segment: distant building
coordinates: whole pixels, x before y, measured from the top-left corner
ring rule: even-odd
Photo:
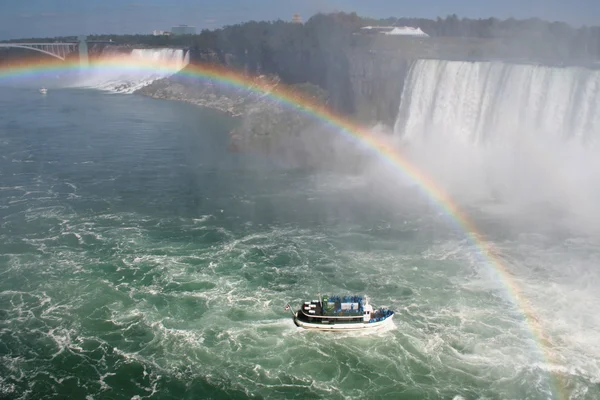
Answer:
[[[172,28],[171,31],[173,35],[192,35],[196,34],[196,29],[197,28],[186,25],[180,25]]]
[[[292,19],[292,23],[295,23],[302,24],[302,19],[300,15],[296,13],[296,14],[293,15]]]
[[[154,30],[153,33],[154,36],[168,36],[172,35],[172,33],[168,31],[158,30]]]
[[[418,27],[409,27],[405,26],[401,27],[397,26],[366,26],[361,28],[361,33],[370,34],[380,34],[396,36],[405,36],[426,37],[430,36],[427,34]]]
[[[412,36],[425,37],[429,37],[429,35],[427,34],[418,27],[395,27],[395,28],[388,32],[383,33],[386,35],[395,35]]]

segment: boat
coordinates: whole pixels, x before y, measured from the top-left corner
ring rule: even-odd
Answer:
[[[47,93],[47,89],[46,88],[43,88],[39,89],[39,91],[41,94],[45,94]]]
[[[394,315],[394,311],[384,308],[375,309],[369,302],[367,297],[357,296],[323,296],[320,300],[305,301],[298,310],[293,314],[294,318],[294,323],[299,327],[306,329],[340,332],[354,331],[375,330],[390,325]],[[286,309],[290,308],[288,303]]]

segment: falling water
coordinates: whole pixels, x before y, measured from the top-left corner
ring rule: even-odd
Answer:
[[[165,78],[182,69],[189,63],[189,52],[181,49],[160,48],[162,49],[135,49],[129,54],[115,56],[111,55],[111,59],[118,59],[117,65],[122,64],[122,67],[108,68],[102,65],[91,67],[75,86],[99,89],[119,93],[132,93],[158,79]]]

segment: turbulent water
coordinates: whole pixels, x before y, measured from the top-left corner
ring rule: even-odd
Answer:
[[[89,68],[72,86],[98,89],[118,93],[132,93],[141,88],[148,85],[158,79],[165,78],[182,69],[189,63],[189,52],[181,49],[158,48],[156,49],[133,49],[130,54],[110,55],[111,59],[118,58],[122,59],[123,68],[118,68],[108,72],[105,67],[99,66]]]
[[[551,162],[539,168],[504,130],[478,131],[469,123],[458,81],[468,79],[477,93],[475,72],[501,65],[419,62],[407,83],[400,114],[409,128],[401,130],[406,156],[437,180],[455,198],[491,244],[523,296],[517,302],[488,259],[425,193],[377,159],[363,174],[346,175],[285,168],[259,156],[227,152],[227,134],[237,121],[192,105],[86,90],[52,90],[44,97],[34,90],[4,89],[0,91],[0,349],[0,398],[170,399],[197,398],[456,399],[597,399],[600,395],[599,284],[600,238],[593,228],[598,210],[584,194],[596,193],[594,131],[550,139],[546,133],[529,131],[531,142],[554,150],[546,156]],[[397,310],[394,328],[371,335],[306,332],[295,327],[284,306],[315,297],[319,293],[367,293],[374,304]],[[518,306],[529,307],[542,330],[542,341],[534,335]],[[592,212],[587,219],[571,219],[580,204],[588,204]],[[589,123],[595,123],[592,106],[576,96]],[[536,177],[543,183],[517,197],[521,182],[533,182]],[[579,181],[555,176],[569,168],[580,172]],[[431,115],[443,110],[453,117],[446,124]],[[491,107],[479,113],[483,120],[499,110]],[[505,107],[502,118],[521,118]],[[561,79],[558,72],[549,71],[547,80]],[[454,95],[442,100],[441,86]],[[501,157],[516,151],[511,163]],[[482,84],[493,92],[491,77]],[[509,90],[529,91],[524,84]],[[511,93],[497,94],[492,103]]]

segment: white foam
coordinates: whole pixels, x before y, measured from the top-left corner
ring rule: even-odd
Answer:
[[[115,93],[132,93],[150,84],[156,80],[168,77],[185,67],[189,62],[189,55],[187,51],[179,49],[159,48],[155,49],[134,49],[129,55],[109,56],[113,58],[122,58],[123,69],[106,68],[102,66],[96,67],[92,66],[89,70],[84,71],[79,81],[75,86],[80,87],[99,89]]]

